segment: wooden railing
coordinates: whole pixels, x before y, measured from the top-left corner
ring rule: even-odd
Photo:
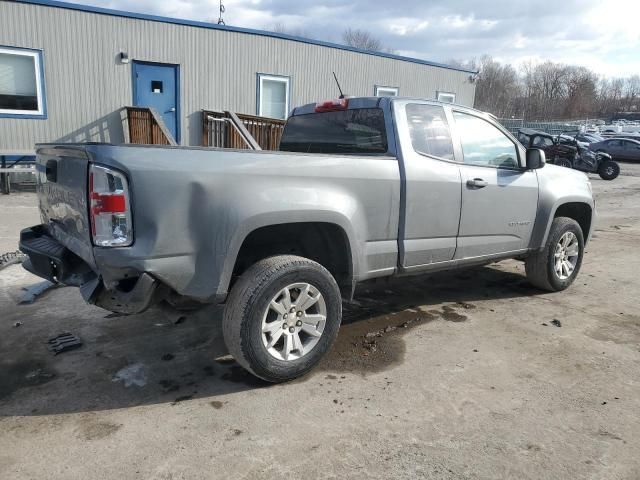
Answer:
[[[129,135],[128,143],[139,144],[168,145],[177,145],[172,135],[168,130],[159,114],[153,108],[125,106]]]
[[[238,118],[242,121],[245,126],[263,150],[278,150],[279,145],[285,125],[285,121],[271,118],[242,114],[237,114]]]
[[[252,149],[277,150],[284,127],[285,122],[281,120],[238,113],[203,110],[203,146],[223,148]]]

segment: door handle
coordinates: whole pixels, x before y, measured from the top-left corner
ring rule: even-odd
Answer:
[[[468,179],[466,183],[468,187],[478,188],[482,188],[488,186],[488,182],[480,178],[476,178],[474,179]]]
[[[175,107],[171,107],[166,113],[172,113],[176,111],[176,108]]]

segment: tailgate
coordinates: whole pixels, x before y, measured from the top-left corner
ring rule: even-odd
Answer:
[[[42,222],[50,235],[94,268],[95,265],[90,228],[87,194],[87,189],[89,158],[84,148],[76,146],[65,146],[43,145],[38,148],[36,164],[37,172],[37,191]]]

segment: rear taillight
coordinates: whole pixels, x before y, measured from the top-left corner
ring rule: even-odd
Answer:
[[[127,181],[124,175],[106,167],[91,165],[89,175],[89,205],[92,236],[95,245],[104,247],[117,246],[130,246],[133,241],[133,230]]]

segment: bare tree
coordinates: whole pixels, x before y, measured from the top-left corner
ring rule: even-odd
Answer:
[[[478,70],[478,75],[476,81],[476,106],[480,109],[491,112],[495,115],[502,117],[514,116],[517,112],[515,99],[517,98],[520,89],[518,76],[514,68],[510,64],[502,65],[489,56],[485,55],[480,60],[477,65],[475,61],[459,65],[468,68]]]
[[[634,75],[626,79],[625,84],[624,90],[625,98],[625,102],[624,109],[629,112],[634,111],[640,110],[640,75]]]
[[[300,37],[304,37],[308,38],[310,37],[307,31],[301,28],[294,27],[290,27],[281,22],[277,22],[269,26],[265,27],[265,30],[277,33]]]
[[[343,43],[349,46],[365,50],[376,51],[383,51],[382,42],[367,31],[356,29],[347,28],[343,33],[342,36]]]
[[[518,70],[509,64],[503,64],[486,55],[477,60],[464,61],[450,60],[448,64],[477,71],[475,104],[476,108],[490,112],[499,117],[516,117],[528,120],[555,120],[606,117],[611,118],[621,114],[640,119],[640,74],[625,78],[600,78],[592,71],[585,67],[566,65],[552,62],[536,63],[529,61],[520,65]]]

